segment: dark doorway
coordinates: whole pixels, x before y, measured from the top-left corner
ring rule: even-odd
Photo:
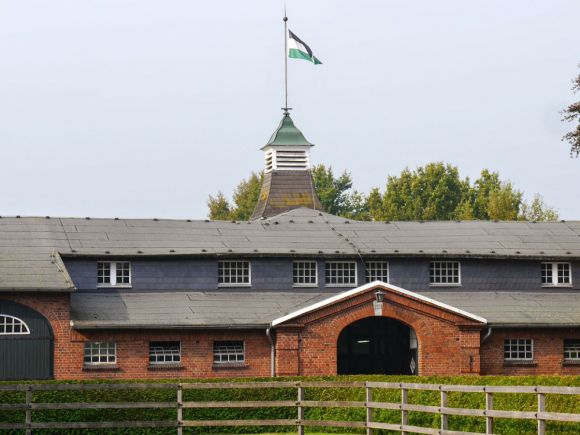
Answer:
[[[47,319],[39,313],[23,305],[8,301],[0,300],[0,380],[51,379],[53,372],[53,338],[52,329]]]
[[[338,361],[337,374],[417,374],[417,340],[414,331],[408,326],[394,319],[379,316],[361,319],[344,328],[339,337],[337,350]]]

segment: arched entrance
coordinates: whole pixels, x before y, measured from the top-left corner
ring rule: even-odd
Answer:
[[[0,380],[49,379],[53,376],[53,335],[51,326],[47,319],[39,313],[23,305],[10,301],[0,300]]]
[[[337,350],[337,374],[417,374],[417,339],[414,330],[403,323],[391,318],[377,316],[361,319],[344,328],[339,336]]]

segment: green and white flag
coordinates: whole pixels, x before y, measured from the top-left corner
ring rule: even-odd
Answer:
[[[293,33],[288,29],[288,57],[292,58],[308,60],[315,64],[315,65],[323,63],[314,56],[312,51],[309,46],[305,43]]]

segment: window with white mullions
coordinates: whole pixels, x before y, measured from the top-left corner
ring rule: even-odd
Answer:
[[[460,270],[460,263],[457,261],[432,261],[430,264],[430,285],[461,285]]]
[[[294,286],[317,286],[317,261],[293,261],[293,282]]]
[[[580,339],[564,339],[564,360],[569,361],[576,361],[580,362]]]
[[[215,364],[242,363],[245,361],[245,349],[243,341],[215,341],[213,349],[213,360]]]
[[[243,286],[250,285],[251,280],[250,265],[250,261],[236,261],[224,260],[222,261],[218,261],[218,284],[221,286]]]
[[[169,341],[165,342],[161,341],[150,342],[149,347],[149,361],[151,365],[173,364],[177,364],[181,362],[181,349],[179,341]]]
[[[572,284],[571,275],[571,264],[562,262],[544,262],[541,266],[541,281],[543,286],[569,286]]]
[[[130,262],[120,261],[99,261],[97,264],[97,286],[131,286],[131,267]]]
[[[357,283],[357,271],[356,262],[344,261],[328,261],[325,265],[325,277],[326,285],[345,286],[355,286]]]
[[[525,361],[533,361],[533,339],[504,339],[504,360],[509,361],[518,361],[516,360]]]
[[[0,335],[23,335],[30,334],[29,326],[22,320],[16,317],[8,315],[4,315],[0,314]]]
[[[388,262],[380,261],[369,261],[365,263],[366,273],[366,282],[368,283],[379,280],[387,283],[389,282],[389,275]]]
[[[85,342],[84,347],[84,364],[87,365],[110,364],[116,364],[116,342]]]

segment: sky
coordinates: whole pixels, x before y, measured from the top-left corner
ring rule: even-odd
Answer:
[[[0,0],[0,215],[172,218],[206,218],[208,196],[222,190],[228,197],[241,179],[264,167],[261,149],[281,119],[284,93],[283,2],[276,0],[166,0]],[[350,171],[356,190],[367,192],[376,185],[384,189],[387,177],[432,161],[445,161],[459,167],[461,175],[475,179],[483,168],[497,171],[530,198],[537,192],[566,219],[580,219],[580,159],[569,158],[569,145],[560,139],[574,125],[562,122],[560,110],[580,98],[571,92],[572,80],[580,71],[580,0],[359,0],[286,0],[290,29],[309,45],[324,65],[316,66],[301,60],[289,60],[289,103],[295,123],[315,146],[311,152],[311,161],[332,166],[334,172]]]

